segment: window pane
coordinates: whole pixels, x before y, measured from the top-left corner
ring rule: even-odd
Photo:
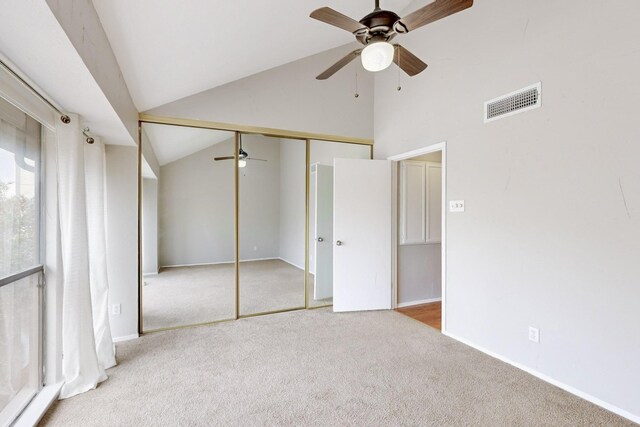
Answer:
[[[5,277],[40,264],[39,223],[40,135],[40,124],[5,101],[0,99],[0,277]]]
[[[39,298],[37,286],[40,272],[7,285],[0,287],[0,425],[9,425],[30,400],[39,388],[39,332],[38,328],[39,316]]]

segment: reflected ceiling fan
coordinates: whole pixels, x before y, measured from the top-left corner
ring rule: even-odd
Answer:
[[[362,65],[366,70],[374,72],[386,69],[393,62],[406,73],[410,76],[415,76],[427,68],[427,64],[398,44],[389,43],[396,35],[410,32],[425,25],[466,9],[473,5],[473,0],[437,0],[417,10],[402,18],[394,12],[380,9],[379,0],[375,0],[375,10],[357,21],[338,12],[328,7],[324,7],[311,12],[310,17],[348,31],[352,33],[365,48],[355,49],[315,78],[319,80],[324,80],[330,77],[357,57],[361,56]]]
[[[238,155],[238,167],[243,168],[247,165],[247,160],[267,162],[267,160],[263,159],[255,158],[251,158],[247,152],[243,150],[242,145],[242,140],[240,135],[240,143]],[[235,159],[235,156],[225,156],[221,157],[214,157],[214,161],[231,160]]]

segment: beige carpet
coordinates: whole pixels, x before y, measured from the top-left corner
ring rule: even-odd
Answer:
[[[200,266],[164,268],[158,276],[145,276],[143,291],[143,322],[145,331],[229,319],[234,317],[235,291],[234,264],[220,264]],[[304,271],[278,259],[261,261],[242,262],[240,266],[240,314],[244,315],[286,309],[304,307]],[[309,289],[311,306],[331,304],[331,300],[313,301],[313,281],[311,276]]]
[[[531,376],[442,335],[436,330],[401,314],[391,311],[334,314],[327,308],[250,318],[208,326],[157,333],[118,345],[119,366],[109,370],[110,378],[94,390],[56,404],[46,416],[43,425],[54,426],[152,426],[167,425],[190,426],[226,425],[241,426],[274,425],[354,426],[439,425],[522,426],[606,426],[633,425],[621,418]]]

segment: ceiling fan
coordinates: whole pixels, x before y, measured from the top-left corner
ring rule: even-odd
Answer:
[[[238,155],[238,168],[242,168],[246,167],[248,160],[256,161],[260,161],[267,162],[267,160],[263,159],[255,158],[251,158],[247,152],[243,150],[242,145],[242,140],[240,135],[240,143]],[[221,157],[214,157],[214,161],[231,160],[235,159],[235,156],[225,156]]]
[[[466,9],[473,5],[473,0],[437,0],[417,10],[402,18],[394,12],[380,9],[379,0],[375,0],[375,10],[358,21],[344,15],[328,7],[324,7],[311,12],[310,17],[348,31],[352,33],[365,48],[355,49],[315,78],[319,80],[325,80],[359,56],[365,69],[372,72],[384,70],[393,62],[410,76],[414,76],[426,69],[427,64],[398,44],[389,43],[396,35],[407,33],[425,25]]]

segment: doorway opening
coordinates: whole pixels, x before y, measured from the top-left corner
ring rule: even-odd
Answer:
[[[400,312],[444,332],[444,248],[445,212],[443,208],[445,197],[445,144],[442,143],[389,158],[394,161],[395,217],[394,267],[395,289],[395,308]]]

